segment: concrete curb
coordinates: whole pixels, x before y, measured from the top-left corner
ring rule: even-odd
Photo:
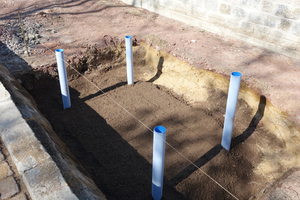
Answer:
[[[102,192],[96,186],[88,174],[60,140],[53,131],[51,125],[41,114],[37,109],[34,101],[31,96],[27,93],[9,73],[5,67],[0,64],[0,135],[12,158],[16,166],[18,171],[22,177],[30,195],[33,200],[68,199],[99,199],[103,200],[106,199]]]

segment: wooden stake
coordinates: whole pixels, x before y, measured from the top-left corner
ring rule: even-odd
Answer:
[[[20,14],[18,10],[18,12],[19,20],[22,32],[25,45],[28,57],[29,57],[29,54],[27,46],[26,39],[24,33],[22,24]]]

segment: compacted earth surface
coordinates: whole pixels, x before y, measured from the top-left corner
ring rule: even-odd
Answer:
[[[167,130],[163,199],[253,199],[295,163],[290,162],[288,167],[279,166],[273,179],[257,173],[257,166],[268,158],[260,148],[270,149],[274,155],[287,146],[286,139],[278,137],[278,129],[269,129],[264,126],[263,121],[267,102],[286,112],[293,128],[300,124],[297,114],[300,110],[298,102],[299,64],[298,60],[274,53],[231,38],[224,37],[162,17],[144,10],[131,7],[115,0],[109,1],[9,1],[1,0],[3,7],[0,18],[0,60],[35,99],[39,109],[50,122],[54,130],[92,177],[94,181],[108,199],[151,199],[152,148],[153,128],[159,125],[165,126]],[[163,50],[195,67],[223,74],[228,78],[231,71],[241,71],[243,83],[247,85],[261,97],[256,107],[250,106],[242,98],[238,101],[231,151],[227,151],[220,146],[222,134],[227,95],[224,91],[219,89],[209,90],[207,101],[188,102],[184,95],[155,83],[164,72],[163,68],[165,64],[163,57],[157,63],[157,71],[142,62],[134,63],[135,85],[127,85],[125,64],[124,57],[110,55],[111,51],[103,49],[123,44],[125,35],[135,35],[132,45],[137,46],[141,40],[158,51]],[[54,50],[63,47],[67,63],[71,63],[85,78],[73,70],[68,71],[72,107],[63,111]],[[93,60],[85,59],[89,49],[106,52],[102,56]],[[28,55],[23,40],[22,31],[18,25],[18,9],[20,12],[28,48]],[[102,60],[101,64],[92,62]],[[273,175],[271,170],[268,175]],[[282,158],[293,160],[287,157]]]

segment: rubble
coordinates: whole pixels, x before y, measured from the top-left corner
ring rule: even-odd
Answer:
[[[13,52],[18,55],[25,54],[26,52],[26,48],[24,42],[22,31],[21,29],[19,20],[10,20],[12,21],[5,22],[5,24],[0,30],[0,41],[8,47],[6,48],[1,48],[0,53],[0,54],[5,55],[7,55]],[[22,21],[22,25],[24,29],[24,36],[25,34],[26,41],[28,48],[28,53],[31,54],[33,49],[36,45],[40,44],[40,40],[42,37],[40,34],[40,30],[43,26],[42,24],[37,22],[35,23],[31,23],[25,19],[23,20]]]

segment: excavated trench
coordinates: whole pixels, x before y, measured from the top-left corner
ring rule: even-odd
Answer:
[[[144,44],[134,45],[134,85],[126,85],[126,74],[125,46],[119,46],[103,48],[91,47],[83,54],[74,56],[66,60],[72,107],[63,111],[56,64],[51,64],[36,69],[33,73],[18,77],[26,89],[36,101],[38,108],[51,124],[54,131],[66,145],[92,178],[95,183],[108,199],[151,199],[152,133],[147,128],[153,129],[156,125],[164,125],[167,130],[167,141],[172,147],[166,146],[163,199],[234,199],[231,195],[204,174],[202,170],[239,199],[248,199],[255,196],[290,168],[298,164],[299,141],[299,133],[279,110],[274,107],[262,96],[257,95],[243,83],[241,84],[232,141],[232,148],[229,153],[220,146],[227,96],[229,78],[207,71],[195,68],[164,52],[159,52]],[[201,169],[195,167],[179,154],[173,148],[180,152]],[[140,122],[127,113],[129,112],[135,116]],[[86,79],[76,72],[80,72]]]

